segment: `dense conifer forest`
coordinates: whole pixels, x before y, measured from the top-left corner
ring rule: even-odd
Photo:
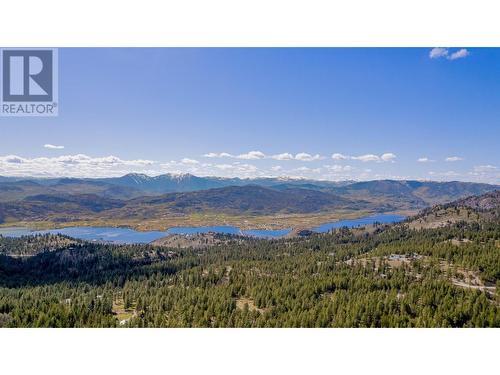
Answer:
[[[228,237],[220,243],[206,248],[169,248],[147,245],[118,245],[91,243],[50,235],[14,239],[0,237],[0,327],[500,327],[500,220],[497,212],[486,219],[479,219],[472,222],[460,221],[435,229],[410,229],[408,222],[397,225],[377,225],[370,230],[342,228],[330,233],[300,238],[265,240],[236,237]]]

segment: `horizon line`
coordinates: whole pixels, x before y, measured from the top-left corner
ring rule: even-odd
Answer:
[[[406,182],[410,181],[423,182],[446,183],[452,183],[454,182],[461,183],[484,184],[494,186],[500,186],[499,183],[480,182],[474,181],[448,180],[440,180],[409,178],[395,178],[365,179],[342,179],[336,180],[318,179],[294,176],[271,176],[249,177],[237,177],[239,176],[230,177],[211,175],[197,175],[190,173],[164,173],[156,175],[149,175],[145,173],[131,172],[117,176],[95,177],[83,177],[59,176],[40,176],[26,175],[18,176],[0,175],[0,178],[19,179],[31,179],[50,180],[63,179],[86,180],[100,180],[118,178],[134,175],[143,176],[150,178],[155,178],[163,176],[175,177],[186,176],[190,176],[198,178],[215,178],[223,180],[230,180],[235,179],[244,181],[247,180],[260,180],[264,179],[285,180],[294,180],[298,181],[302,180],[306,181],[323,182],[337,183],[348,182],[355,183],[362,182],[385,181],[389,181]]]

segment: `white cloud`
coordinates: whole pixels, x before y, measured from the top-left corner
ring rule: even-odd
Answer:
[[[461,49],[451,54],[448,58],[450,60],[454,60],[462,58],[464,58],[470,55],[470,52],[466,49]]]
[[[49,149],[64,149],[64,146],[60,145],[45,144],[43,147]]]
[[[215,165],[215,168],[223,170],[229,170],[234,169],[234,166],[230,164],[219,164]]]
[[[383,153],[380,158],[382,161],[389,162],[394,162],[394,159],[396,159],[396,155],[393,153]]]
[[[115,156],[96,157],[92,157],[82,154],[66,155],[56,157],[47,157],[25,158],[13,155],[8,155],[0,158],[0,175],[15,176],[57,177],[98,177],[122,175],[137,170],[145,170],[154,164],[154,161],[140,159],[134,160],[123,160]]]
[[[457,156],[449,156],[451,157],[446,157],[445,160],[447,162],[455,162],[465,160],[461,157]]]
[[[463,175],[455,171],[438,172],[434,172],[432,171],[428,173],[430,174],[429,175],[436,177],[453,178],[455,178],[461,176]]]
[[[372,154],[367,154],[359,156],[351,157],[352,159],[357,160],[364,162],[376,161],[380,161],[381,160],[379,156]]]
[[[447,56],[449,52],[447,48],[435,47],[437,48],[434,48],[430,51],[429,56],[432,59],[434,59]]]
[[[219,157],[219,154],[211,152],[210,153],[204,154],[203,157],[210,158],[215,158]]]
[[[431,50],[429,54],[430,59],[434,59],[445,58],[449,60],[455,60],[459,59],[464,58],[470,55],[470,53],[467,49],[463,48],[456,51],[450,54],[449,48],[445,48],[437,47]]]
[[[250,152],[236,156],[236,158],[241,159],[248,160],[252,160],[263,159],[267,156],[265,154],[260,151],[250,151]]]
[[[478,166],[474,166],[474,172],[482,173],[485,172],[492,172],[497,170],[498,169],[496,166],[490,165],[482,165]]]
[[[19,164],[23,163],[28,159],[25,159],[15,155],[6,155],[8,156],[0,157],[0,163],[15,164]]]
[[[345,160],[356,160],[364,162],[394,162],[397,156],[393,153],[388,152],[383,154],[379,156],[374,154],[367,154],[356,156],[351,156],[338,153],[334,153],[331,158],[338,161]]]
[[[426,157],[422,157],[418,159],[417,158],[417,162],[424,163],[432,162],[435,160],[432,160]]]
[[[217,169],[224,171],[229,171],[240,176],[246,176],[244,177],[254,176],[258,171],[257,167],[249,164],[234,163],[232,164],[218,164],[214,166]]]
[[[307,174],[311,174],[312,173],[317,174],[321,173],[321,168],[311,168],[304,166],[297,168],[293,171],[300,172],[302,172]]]
[[[199,161],[192,159],[188,158],[184,158],[180,161],[184,164],[193,165],[199,164]]]
[[[295,169],[296,171],[307,172],[311,171],[311,169],[307,167],[303,166]]]
[[[209,158],[221,158],[230,157],[234,157],[234,156],[228,153],[224,152],[218,153],[211,152],[206,154],[205,154],[202,156]]]
[[[313,155],[305,152],[298,153],[294,156],[293,154],[287,152],[269,156],[264,153],[260,151],[250,151],[250,152],[237,155],[233,155],[228,153],[216,153],[212,152],[202,156],[209,158],[230,158],[246,160],[250,160],[271,159],[283,161],[286,160],[311,161],[321,160],[325,158],[318,154]]]
[[[339,163],[328,165],[322,165],[321,168],[301,165],[293,169],[288,169],[281,165],[261,165],[257,166],[238,161],[230,163],[213,164],[209,163],[189,164],[183,164],[182,159],[179,161],[172,161],[161,165],[166,169],[161,173],[189,173],[202,176],[239,177],[244,178],[267,177],[310,178],[315,178],[338,181],[347,180],[392,179],[418,179],[422,176],[400,175],[389,174],[379,170],[376,174],[371,168],[356,168],[350,165],[346,165]],[[500,178],[499,168],[492,165],[479,165],[469,172],[457,171],[441,171],[429,172],[430,178],[440,181],[456,180],[498,183]],[[379,156],[379,165],[384,163],[381,156]],[[12,161],[20,162],[15,158],[11,157]],[[393,159],[385,157],[386,160]]]
[[[469,172],[469,176],[478,181],[484,182],[488,182],[498,184],[500,183],[500,171],[498,167],[491,165],[481,165],[473,167],[473,171]]]
[[[294,157],[294,155],[290,153],[284,153],[271,156],[272,159],[279,160],[290,160],[307,161],[307,162],[320,160],[325,159],[320,155],[318,154],[312,155],[308,153],[302,152],[301,153],[297,153]]]
[[[341,154],[342,153],[335,153],[333,154],[332,154],[331,158],[335,160],[345,160],[349,159],[349,156]]]
[[[352,171],[353,169],[354,168],[348,165],[344,166],[336,164],[334,165],[325,165],[324,167],[329,170],[335,173],[346,172]]]
[[[223,152],[219,153],[211,152],[203,155],[203,157],[210,158],[233,158],[247,160],[253,160],[262,159],[266,158],[266,155],[260,151],[250,151],[250,152],[237,155],[234,155],[229,153]]]
[[[294,158],[294,156],[292,154],[288,153],[283,153],[279,154],[271,156],[272,159],[279,160],[293,160]]]
[[[101,177],[120,176],[132,172],[156,175],[167,173],[176,174],[190,173],[199,176],[239,177],[244,178],[267,177],[313,178],[331,180],[360,180],[386,178],[401,178],[385,172],[381,170],[386,163],[394,160],[396,155],[389,153],[380,155],[372,154],[361,155],[355,157],[343,155],[347,157],[332,165],[322,165],[320,169],[318,163],[308,163],[309,161],[321,159],[320,155],[300,153],[292,158],[297,161],[291,164],[296,165],[296,169],[286,169],[287,162],[276,165],[276,158],[267,156],[268,162],[258,161],[257,165],[248,164],[243,160],[237,160],[235,155],[221,163],[203,162],[187,157],[180,159],[162,162],[140,159],[123,159],[113,155],[94,157],[83,154],[65,155],[54,157],[38,157],[30,158],[14,155],[0,156],[0,175],[11,176],[59,177]],[[441,180],[460,179],[466,181],[475,181],[499,183],[500,179],[499,167],[488,164],[476,166],[467,171],[430,172],[431,177]],[[359,164],[345,165],[344,160],[373,161],[378,163],[377,170],[365,169]],[[450,160],[463,159],[456,156],[450,156]],[[415,176],[405,176],[405,178],[420,178]],[[287,156],[280,159],[287,160],[292,160]]]
[[[326,159],[319,154],[310,154],[305,152],[301,152],[294,155],[288,152],[272,155],[267,155],[263,152],[259,151],[252,151],[236,155],[223,152],[220,153],[212,152],[202,155],[208,158],[229,158],[247,160],[251,160],[270,159],[282,161],[295,160],[305,162],[311,162]],[[365,162],[371,161],[382,162],[395,162],[396,154],[388,152],[390,153],[385,153],[379,156],[374,154],[368,154],[357,156],[351,156],[339,153],[332,154],[331,158],[336,161],[349,160],[359,160]]]
[[[306,153],[302,152],[295,155],[295,160],[304,161],[310,161],[321,160],[322,158],[319,154],[313,155]]]

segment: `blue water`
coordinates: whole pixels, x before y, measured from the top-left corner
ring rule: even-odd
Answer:
[[[262,238],[278,238],[286,235],[291,232],[291,229],[274,230],[241,230],[240,228],[232,226],[209,226],[205,227],[177,227],[171,228],[166,231],[154,231],[142,232],[126,228],[102,227],[72,227],[57,229],[37,231],[33,231],[27,228],[16,227],[8,228],[0,228],[0,235],[11,237],[17,237],[37,234],[58,233],[83,240],[92,241],[102,241],[120,244],[142,243],[148,243],[165,236],[172,234],[191,234],[213,232],[227,234],[252,236]],[[406,217],[398,215],[376,215],[363,218],[326,223],[313,229],[314,232],[322,233],[327,232],[335,228],[346,227],[355,227],[368,225],[376,222],[381,223],[392,223],[401,221]]]
[[[380,214],[356,219],[348,220],[343,220],[335,222],[326,223],[312,229],[314,232],[323,233],[327,232],[333,229],[344,227],[352,228],[356,227],[369,225],[375,223],[387,224],[399,222],[405,219],[405,216],[397,215],[392,215]]]
[[[291,229],[271,230],[260,230],[257,229],[253,230],[248,230],[242,231],[243,234],[249,236],[264,238],[278,238],[286,235],[291,232]]]
[[[33,231],[27,228],[0,228],[0,235],[12,237],[19,237],[28,235],[43,234],[61,234],[80,239],[90,241],[102,241],[120,244],[141,243],[148,243],[167,235],[166,232],[158,231],[154,231],[142,232],[126,228],[102,227],[70,227],[66,228],[47,230]]]

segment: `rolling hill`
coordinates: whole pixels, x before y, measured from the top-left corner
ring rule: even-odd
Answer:
[[[417,210],[471,196],[483,194],[500,188],[494,185],[460,182],[406,181],[386,180],[359,182],[338,182],[268,178],[248,180],[235,178],[231,179],[208,177],[165,175],[154,177],[136,174],[130,174],[117,178],[93,179],[60,178],[56,179],[22,179],[8,178],[0,179],[0,221],[23,221],[38,220],[61,221],[119,217],[123,220],[133,217],[143,219],[198,213],[222,213],[230,215],[310,214],[335,212],[340,210],[353,211],[387,212],[402,210]]]
[[[393,180],[376,180],[370,181],[353,183],[345,186],[332,189],[338,194],[348,196],[362,196],[381,197],[388,198],[394,201],[398,201],[402,200],[416,205],[424,207],[435,204],[440,204],[453,201],[462,198],[474,195],[479,195],[500,188],[500,186],[481,183],[461,182],[456,181],[448,182]]]
[[[433,228],[443,227],[458,222],[472,222],[489,221],[500,216],[500,189],[480,195],[468,197],[444,204],[440,204],[424,209],[417,215],[408,220],[409,225],[412,229]]]
[[[120,196],[113,196],[117,198],[127,198],[148,195],[159,195],[174,192],[187,192],[234,186],[258,185],[265,187],[274,187],[278,185],[285,185],[289,187],[306,187],[314,189],[321,189],[339,187],[351,183],[351,181],[334,182],[287,178],[261,178],[251,179],[208,177],[200,177],[189,174],[167,174],[156,176],[148,176],[144,174],[131,173],[120,177],[98,178],[94,179],[88,178],[36,178],[0,177],[0,189],[4,186],[22,186],[28,183],[43,189],[49,189],[60,192],[90,192],[102,195],[113,193],[112,187]]]
[[[332,194],[314,190],[302,189],[293,189],[277,190],[255,185],[240,187],[236,186],[192,192],[180,193],[172,193],[156,197],[137,198],[128,202],[125,208],[162,206],[174,212],[193,212],[214,211],[237,214],[243,213],[258,214],[291,213],[310,213],[347,208],[354,209],[366,207],[366,202],[355,202]]]
[[[467,207],[481,212],[500,209],[500,190],[496,190],[479,196],[471,196],[467,198],[458,201],[452,204],[458,207]]]

